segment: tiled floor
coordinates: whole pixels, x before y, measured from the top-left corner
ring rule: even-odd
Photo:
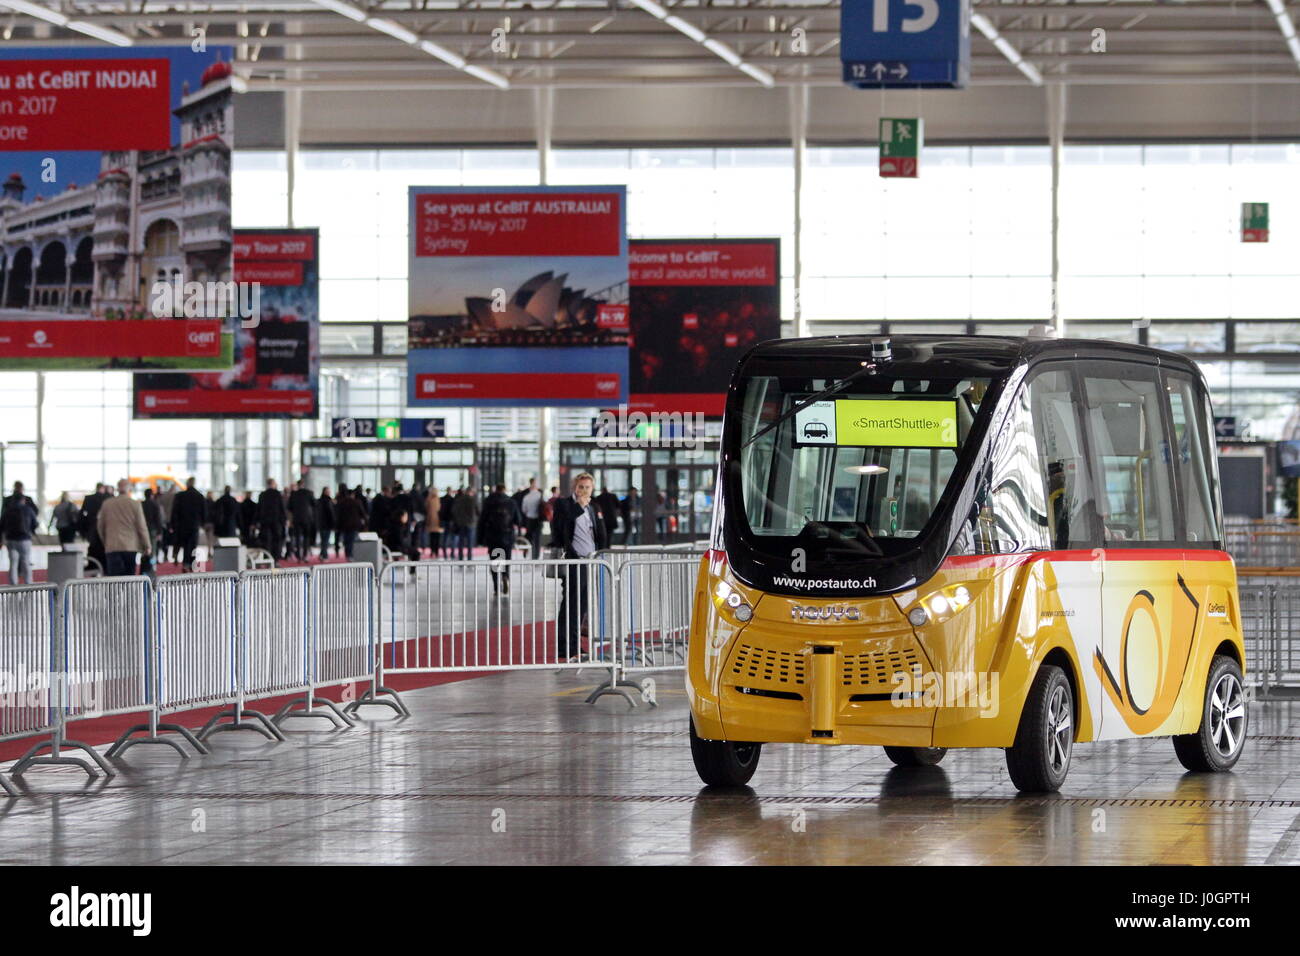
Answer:
[[[767,747],[750,793],[703,793],[692,768],[685,728],[685,701],[678,676],[658,677],[659,706],[632,709],[615,697],[588,707],[582,700],[598,675],[542,672],[494,676],[407,693],[413,716],[405,721],[378,719],[348,731],[324,732],[325,722],[297,721],[287,744],[270,744],[252,733],[215,736],[213,755],[180,762],[168,748],[137,747],[127,753],[120,776],[88,787],[80,771],[37,767],[25,777],[33,795],[0,803],[0,863],[371,864],[416,863],[859,863],[1300,864],[1300,702],[1252,704],[1252,740],[1235,773],[1218,777],[1183,774],[1166,739],[1080,746],[1064,791],[1056,797],[1017,798],[1005,774],[1001,751],[953,752],[938,769],[897,771],[877,748]]]

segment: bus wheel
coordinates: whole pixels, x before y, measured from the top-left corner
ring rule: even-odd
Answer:
[[[1074,698],[1063,669],[1053,665],[1043,665],[1039,669],[1026,700],[1013,747],[1006,749],[1006,762],[1012,782],[1021,792],[1051,792],[1059,790],[1069,770],[1074,733]]]
[[[931,748],[897,747],[885,746],[884,750],[886,754],[893,763],[900,767],[937,766],[947,753],[947,748]]]
[[[692,757],[698,774],[705,785],[717,787],[741,787],[748,783],[756,770],[761,751],[761,744],[708,740],[698,737],[692,719],[690,723],[690,741]]]
[[[1234,660],[1219,654],[1213,659],[1207,680],[1201,723],[1196,733],[1172,737],[1176,754],[1185,769],[1200,772],[1225,772],[1235,765],[1243,749],[1247,725],[1247,711],[1240,667]]]

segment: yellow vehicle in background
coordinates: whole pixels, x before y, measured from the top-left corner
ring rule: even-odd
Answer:
[[[1226,771],[1239,759],[1246,732],[1243,643],[1234,564],[1224,550],[1216,456],[1206,387],[1195,364],[1181,355],[1117,343],[1042,338],[915,336],[888,339],[853,337],[787,340],[763,344],[746,355],[734,375],[726,406],[713,541],[699,571],[687,672],[692,751],[699,776],[708,785],[739,786],[751,780],[764,743],[878,745],[899,765],[937,764],[951,747],[1004,747],[1011,780],[1021,791],[1055,791],[1066,779],[1075,743],[1146,736],[1171,736],[1179,760],[1191,771]]]

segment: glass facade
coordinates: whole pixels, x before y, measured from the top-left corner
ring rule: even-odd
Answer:
[[[1202,356],[1217,412],[1249,421],[1256,437],[1281,438],[1296,430],[1297,371],[1278,355],[1299,351],[1300,241],[1299,144],[1239,145],[1071,145],[1064,150],[1060,234],[1060,309],[1072,335],[1139,341]],[[322,414],[317,423],[132,422],[128,373],[51,373],[44,376],[45,488],[47,499],[125,475],[196,473],[202,483],[260,484],[266,476],[291,478],[286,446],[326,434],[331,416],[430,415],[405,408],[404,334],[408,187],[412,185],[530,185],[539,182],[538,155],[534,149],[433,150],[303,150],[296,170],[295,225],[321,228]],[[810,147],[804,172],[802,312],[813,334],[924,330],[1020,334],[1051,316],[1051,155],[1042,146],[942,146],[925,149],[918,181],[880,179],[875,148]],[[551,184],[626,183],[631,237],[777,236],[782,240],[783,316],[790,331],[794,313],[794,154],[789,148],[560,149],[551,153]],[[243,227],[283,226],[288,208],[286,157],[279,151],[238,151],[234,163],[234,220]],[[32,373],[0,373],[4,478],[34,484],[37,376]],[[474,440],[537,442],[540,424],[537,412],[448,411],[448,436]],[[1244,201],[1269,202],[1274,231],[1267,244],[1240,243],[1239,210]],[[550,439],[588,437],[592,412],[557,412]],[[510,458],[535,461],[535,454],[520,445]]]

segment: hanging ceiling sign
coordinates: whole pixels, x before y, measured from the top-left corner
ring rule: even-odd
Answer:
[[[861,89],[908,88],[964,88],[969,81],[970,37],[970,0],[842,0],[840,48],[844,83]]]

